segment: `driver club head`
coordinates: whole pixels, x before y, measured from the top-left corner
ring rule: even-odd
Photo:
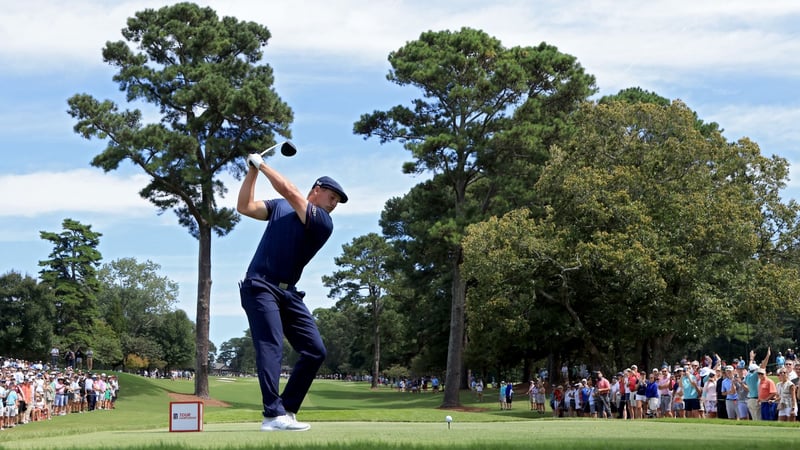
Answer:
[[[270,147],[260,153],[262,157],[263,156],[270,151],[276,148],[280,147],[280,152],[283,156],[288,157],[294,156],[297,152],[297,149],[295,145],[289,141],[284,141]]]
[[[280,146],[280,152],[283,156],[287,157],[291,157],[295,155],[297,153],[297,149],[295,145],[289,141],[285,141],[287,142],[283,142]]]

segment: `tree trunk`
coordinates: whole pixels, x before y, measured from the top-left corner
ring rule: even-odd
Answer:
[[[460,406],[459,391],[461,385],[462,357],[465,316],[465,304],[466,286],[463,280],[460,268],[462,250],[459,246],[453,259],[453,265],[452,298],[450,328],[444,395],[442,407],[449,408]]]
[[[209,345],[210,304],[211,278],[211,231],[210,227],[201,223],[198,227],[199,234],[198,279],[196,322],[196,356],[195,395],[201,398],[209,398],[209,393],[208,377],[209,371],[208,361]]]
[[[380,358],[380,318],[378,317],[378,313],[377,308],[373,308],[374,332],[374,346],[373,365],[371,387],[375,390],[378,386],[378,382]]]

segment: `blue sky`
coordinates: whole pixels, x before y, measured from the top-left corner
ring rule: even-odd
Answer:
[[[407,102],[419,93],[386,82],[387,54],[428,30],[456,30],[464,26],[485,30],[508,46],[550,44],[573,56],[597,79],[600,95],[613,94],[624,88],[637,86],[686,103],[704,120],[718,122],[730,141],[747,136],[759,144],[764,155],[779,155],[791,161],[792,176],[784,198],[799,198],[800,124],[800,2],[781,0],[766,2],[736,1],[542,1],[276,0],[264,1],[222,0],[196,2],[231,16],[265,25],[273,34],[264,56],[275,72],[277,93],[294,109],[293,140],[300,150],[295,158],[268,161],[301,188],[309,187],[319,175],[331,175],[343,185],[351,200],[334,211],[335,234],[306,270],[299,286],[306,291],[309,309],[334,305],[320,279],[336,270],[333,260],[354,237],[379,230],[378,219],[385,200],[404,193],[421,179],[402,174],[400,168],[409,155],[397,144],[384,145],[352,135],[352,126],[361,114]],[[119,41],[126,19],[144,8],[158,8],[173,2],[92,0],[31,0],[6,4],[0,20],[0,191],[0,275],[12,270],[37,277],[39,260],[44,260],[53,248],[39,237],[39,231],[60,231],[63,218],[75,219],[102,233],[100,248],[106,263],[125,256],[160,263],[163,274],[180,284],[179,307],[195,318],[197,243],[169,212],[158,216],[155,208],[137,195],[146,179],[129,164],[108,175],[88,163],[106,145],[102,141],[82,139],[72,131],[74,123],[67,113],[66,99],[79,92],[125,104],[111,77],[115,72],[102,62],[101,50],[106,41]],[[241,334],[248,326],[235,289],[262,233],[263,223],[245,219],[228,236],[212,240],[211,340],[217,345]],[[230,191],[223,203],[234,206],[238,181],[223,177]],[[261,198],[274,197],[263,177],[256,190]]]

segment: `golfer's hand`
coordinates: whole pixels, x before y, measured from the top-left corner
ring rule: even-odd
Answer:
[[[247,160],[248,164],[252,166],[258,170],[263,163],[264,163],[263,159],[261,155],[257,153],[253,153],[248,156]]]

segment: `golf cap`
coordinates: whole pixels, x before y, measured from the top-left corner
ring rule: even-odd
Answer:
[[[734,370],[733,366],[729,365],[725,367],[725,370],[728,371],[732,371]]]
[[[340,197],[340,203],[347,203],[348,198],[340,184],[333,179],[327,176],[322,176],[315,181],[314,186],[318,186],[329,189],[337,193]]]
[[[763,368],[759,368],[757,371],[757,373],[761,374],[765,374],[766,376],[766,370]]]
[[[749,371],[752,372],[756,372],[754,371],[758,370],[759,366],[755,364],[750,364],[749,367]]]

